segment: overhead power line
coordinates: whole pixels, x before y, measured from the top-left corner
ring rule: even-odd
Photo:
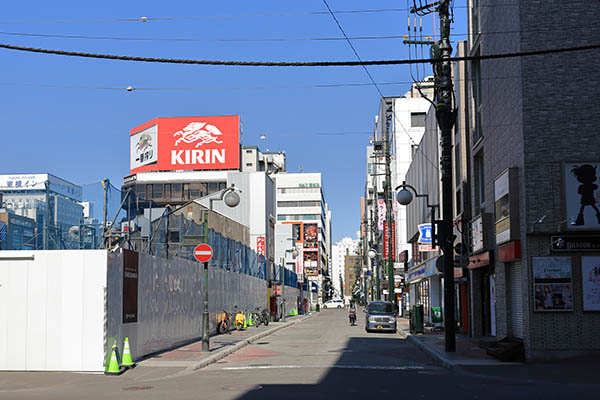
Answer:
[[[181,64],[225,66],[251,66],[274,67],[339,67],[344,66],[391,65],[400,65],[430,63],[436,60],[426,59],[405,60],[400,59],[355,61],[311,61],[307,62],[297,61],[284,62],[280,61],[238,61],[216,60],[183,59],[144,57],[80,52],[19,46],[0,43],[0,48],[19,51],[87,58],[156,63]],[[591,45],[563,48],[559,48],[522,52],[474,56],[452,57],[447,61],[465,61],[499,59],[563,53],[599,49],[600,43]]]
[[[113,36],[103,36],[72,34],[51,34],[41,33],[0,31],[0,35],[20,37],[33,37],[67,39],[99,40],[122,41],[141,41],[207,43],[249,43],[288,42],[321,41],[325,42],[330,41],[346,41],[346,37],[274,37],[252,38],[223,38],[181,37],[135,37]],[[466,37],[471,36],[475,37],[493,35],[499,34],[503,35],[515,33],[534,33],[557,32],[557,28],[540,28],[538,29],[495,31],[472,33],[452,33],[453,36]],[[408,35],[365,35],[361,36],[348,37],[349,40],[366,40],[370,41],[381,40],[406,40]],[[564,26],[560,27],[560,31],[569,30],[585,30],[590,25],[578,25],[576,26]]]
[[[82,85],[55,84],[39,82],[14,82],[0,81],[0,86],[31,87],[46,88],[69,89],[88,89],[118,91],[128,90],[129,91],[231,91],[254,90],[279,89],[336,88],[340,88],[367,87],[374,85],[370,82],[357,82],[318,84],[292,85],[267,85],[245,86],[213,87],[145,87],[130,86],[132,87],[116,86]],[[380,86],[393,86],[412,85],[415,81],[396,81],[392,82],[376,82]],[[489,77],[482,77],[481,81],[496,80],[520,79],[521,76],[493,76]],[[455,78],[454,82],[463,82],[470,81],[470,79],[459,79]]]
[[[339,37],[313,37],[281,38],[178,38],[144,37],[126,37],[104,36],[73,35],[55,34],[27,33],[0,31],[0,35],[10,36],[33,37],[53,38],[74,39],[101,40],[130,41],[163,41],[186,42],[278,42],[301,41],[345,41],[347,38]],[[351,37],[352,40],[374,40],[397,39],[403,39],[404,35],[389,35],[385,36],[365,36]]]
[[[56,23],[82,23],[105,22],[132,22],[173,21],[212,19],[232,19],[245,18],[270,17],[318,16],[329,15],[327,11],[307,11],[305,12],[258,13],[211,15],[205,15],[170,17],[131,17],[97,18],[67,19],[43,20],[0,21],[0,24],[14,24],[33,24]],[[383,8],[381,9],[367,9],[341,10],[333,11],[337,14],[379,14],[405,12],[410,11],[410,8]],[[519,6],[519,3],[511,3],[487,4],[479,4],[478,8],[507,7],[512,7]],[[470,8],[465,5],[455,5],[454,8],[467,9]]]

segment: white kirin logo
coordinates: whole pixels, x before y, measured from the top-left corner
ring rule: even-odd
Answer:
[[[205,144],[214,142],[215,143],[224,143],[218,139],[218,136],[222,135],[221,131],[217,127],[201,122],[193,122],[188,124],[185,128],[173,134],[173,136],[182,136],[175,141],[175,147],[181,142],[189,144],[197,142],[195,147],[199,147]]]

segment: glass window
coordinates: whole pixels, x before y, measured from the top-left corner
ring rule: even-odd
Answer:
[[[394,312],[392,303],[370,303],[368,306],[368,310],[369,314],[376,313],[390,313]]]
[[[153,185],[151,184],[147,184],[146,187],[146,193],[145,198],[149,200],[150,199],[152,199],[153,187]]]
[[[182,184],[172,184],[172,198],[177,199],[181,199],[182,197]]]
[[[412,112],[411,115],[411,127],[425,127],[425,123],[426,113],[424,112]]]
[[[190,197],[191,199],[195,199],[201,197],[201,184],[199,183],[194,183],[190,184]]]
[[[165,184],[164,187],[164,198],[169,199],[171,198],[171,184]]]
[[[153,198],[162,198],[163,196],[163,184],[154,184],[153,187]]]
[[[214,193],[218,191],[219,189],[219,183],[215,182],[209,182],[208,185],[208,194]]]
[[[484,172],[483,155],[480,151],[474,158],[475,188],[475,204],[482,207],[485,200],[485,189]]]
[[[479,0],[473,0],[472,3],[471,16],[472,26],[472,30],[471,34],[472,34],[473,41],[476,39],[480,32],[479,15],[480,8],[479,7]]]
[[[480,62],[476,61],[472,61],[472,98],[474,110],[473,133],[473,141],[476,142],[482,135],[482,122],[481,118],[482,104],[481,69]]]
[[[190,188],[190,184],[186,183],[184,183],[183,186],[183,198],[185,199],[189,199],[190,197],[190,192],[189,194]]]
[[[137,184],[136,187],[136,195],[138,199],[145,199],[146,197],[146,185],[144,184]]]

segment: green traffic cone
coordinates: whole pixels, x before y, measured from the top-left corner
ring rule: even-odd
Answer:
[[[113,343],[111,356],[105,372],[106,375],[120,375],[123,371],[120,370],[117,354],[118,349],[117,351],[116,339]]]
[[[127,369],[135,367],[136,364],[133,362],[130,349],[128,337],[126,337],[124,343],[123,352],[122,363],[121,365]]]

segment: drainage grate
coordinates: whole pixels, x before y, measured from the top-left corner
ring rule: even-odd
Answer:
[[[148,390],[153,389],[153,386],[132,386],[128,387],[122,388],[122,390],[127,391],[133,391]]]

